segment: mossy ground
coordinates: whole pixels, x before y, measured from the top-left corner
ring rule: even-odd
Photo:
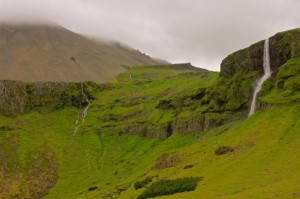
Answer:
[[[194,192],[186,192],[163,198],[270,198],[274,197],[283,198],[289,198],[299,193],[299,182],[300,174],[299,169],[300,161],[299,157],[300,143],[300,105],[278,107],[271,110],[259,111],[242,123],[227,124],[233,127],[228,130],[226,126],[218,128],[206,133],[200,132],[188,135],[176,133],[164,141],[157,138],[144,138],[134,135],[119,135],[115,133],[104,133],[98,137],[97,132],[90,132],[76,139],[72,137],[73,129],[73,122],[76,118],[77,111],[73,109],[67,109],[49,114],[31,113],[17,118],[24,123],[21,129],[11,131],[1,138],[4,142],[3,137],[16,136],[19,142],[18,153],[18,161],[22,171],[25,175],[32,162],[35,152],[45,148],[55,152],[55,156],[59,165],[56,184],[45,198],[100,198],[110,193],[121,198],[136,198],[143,190],[134,190],[133,183],[148,176],[155,176],[154,181],[165,178],[170,179],[185,177],[204,177]],[[162,169],[152,170],[155,161],[161,154],[170,152],[178,154],[182,158],[180,162],[173,167]],[[213,152],[219,147],[224,145],[232,147],[234,151],[224,155],[218,156]],[[1,123],[15,123],[15,118],[1,119]],[[130,187],[119,196],[117,188]],[[88,167],[85,150],[88,150],[90,165]],[[99,187],[93,191],[87,191],[91,187]],[[188,169],[183,169],[187,165],[195,165]]]
[[[217,73],[205,73],[201,72],[170,70],[164,73],[152,68],[147,69],[147,73],[142,69],[138,67],[121,75],[116,83],[109,89],[97,92],[84,122],[79,121],[79,128],[75,137],[73,136],[75,125],[79,110],[75,108],[65,108],[51,112],[43,111],[34,111],[14,117],[0,117],[0,155],[5,158],[0,158],[0,191],[5,194],[3,198],[19,195],[24,197],[24,189],[31,171],[34,166],[36,154],[46,151],[54,154],[53,162],[58,166],[55,176],[55,185],[44,198],[50,199],[97,198],[111,197],[126,198],[137,198],[146,188],[135,190],[134,183],[151,176],[154,182],[164,179],[174,179],[188,177],[203,177],[195,191],[179,193],[174,195],[160,197],[167,198],[290,198],[299,196],[300,162],[300,105],[294,102],[281,103],[269,109],[257,111],[254,115],[244,121],[232,122],[206,132],[200,131],[188,134],[176,132],[166,139],[144,137],[137,135],[131,135],[124,133],[124,128],[130,123],[149,121],[156,124],[164,124],[175,118],[173,110],[162,110],[155,107],[161,99],[173,99],[185,97],[187,93],[191,93],[215,85],[218,77]],[[155,160],[163,154],[174,154],[179,157],[175,165],[162,169],[154,169]],[[193,105],[189,104],[190,99],[184,101],[180,111],[181,117],[188,118],[189,114],[197,112],[198,104],[192,109]],[[224,155],[216,155],[214,151],[221,146],[229,146],[234,150]],[[51,167],[45,160],[44,169]],[[18,172],[21,178],[14,178]]]
[[[272,78],[264,83],[261,93],[262,96],[260,100],[263,103],[282,104],[299,102],[300,100],[300,58],[293,58],[295,59],[291,59],[279,68],[279,70],[277,76]]]

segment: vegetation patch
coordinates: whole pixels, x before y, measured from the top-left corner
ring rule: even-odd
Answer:
[[[156,159],[156,163],[155,164],[152,168],[153,170],[158,169],[163,169],[175,166],[181,162],[181,157],[179,156],[175,153],[167,153],[163,154]]]
[[[145,178],[145,179],[141,181],[137,181],[134,185],[134,186],[136,190],[144,187],[150,183],[152,182],[152,178],[150,177],[149,177]]]
[[[189,191],[193,191],[196,189],[198,182],[202,180],[204,178],[202,177],[195,178],[189,177],[185,177],[187,178],[180,178],[172,180],[167,180],[167,179],[152,183],[142,194],[138,196],[138,199],[143,199],[152,198],[158,196],[167,195],[171,195],[177,193],[185,192]]]
[[[120,185],[122,186],[117,186],[115,187],[118,193],[120,194],[125,191],[129,188],[130,188],[131,184],[129,183],[130,184]]]
[[[34,156],[34,161],[33,161],[31,166],[28,171],[28,178],[26,179],[26,183],[24,187],[23,186],[24,192],[24,198],[42,198],[48,194],[50,190],[54,185],[56,181],[57,177],[57,172],[58,166],[55,160],[55,157],[53,153],[48,150],[49,151],[43,152],[37,152]]]
[[[9,126],[7,126],[3,125],[5,126],[0,126],[0,131],[10,131],[14,130],[14,128]]]

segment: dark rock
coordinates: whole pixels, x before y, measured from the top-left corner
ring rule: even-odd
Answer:
[[[0,81],[0,115],[10,116],[24,113],[28,102],[29,97],[26,91],[26,87],[25,83],[18,81],[13,81],[4,80]]]
[[[96,186],[95,187],[91,187],[87,190],[89,191],[92,191],[98,189],[98,187]]]
[[[27,83],[16,81],[0,80],[0,115],[12,116],[24,113],[24,112],[42,107],[46,108],[49,110],[53,110],[61,108],[68,106],[72,106],[81,107],[85,105],[85,97],[82,95],[80,83],[51,82],[45,82]],[[90,100],[94,98],[93,97],[88,90],[83,90]],[[89,84],[90,88],[94,83],[87,82],[84,84]]]
[[[187,165],[183,167],[185,168],[183,169],[189,169],[195,166],[193,165]]]
[[[177,118],[175,122],[175,130],[178,132],[186,133],[190,133],[199,131],[203,131],[205,126],[204,121],[205,116],[203,115],[198,115],[200,116],[196,116],[188,118]]]
[[[221,155],[226,154],[230,152],[233,152],[234,150],[234,149],[228,146],[223,146],[219,147],[219,148],[215,150],[215,154],[217,155]]]
[[[263,71],[263,59],[264,45],[264,41],[261,41],[255,44],[254,44],[247,48],[238,51],[233,53],[228,56],[222,61],[221,66],[220,77],[227,77],[232,76],[238,72],[240,70],[247,72],[251,70],[255,70],[260,72],[262,75]]]
[[[207,113],[206,115],[205,113],[204,127],[205,131],[207,131],[213,128],[223,125],[225,122],[225,120],[224,115],[217,113]]]
[[[298,29],[293,29],[295,30],[291,30],[283,32],[278,33],[269,39],[270,51],[271,66],[271,70],[276,72],[277,71],[279,66],[280,66],[290,59],[293,58],[300,57],[300,30]]]
[[[205,96],[206,92],[206,88],[200,88],[194,93],[195,94],[190,97],[194,100],[200,100]]]
[[[167,132],[166,136],[167,138],[171,136],[173,133],[173,128],[171,123],[168,123],[168,124],[166,128],[166,134]]]
[[[173,105],[171,100],[160,100],[157,106],[155,107],[158,108],[162,110],[164,110],[175,109],[174,105]]]

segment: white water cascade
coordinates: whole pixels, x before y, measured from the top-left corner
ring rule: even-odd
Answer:
[[[81,124],[83,123],[87,115],[87,113],[88,109],[91,104],[87,96],[84,91],[83,84],[81,84],[81,90],[82,94],[85,98],[85,101],[87,104],[82,111],[81,118],[82,116],[82,120]],[[76,120],[75,123],[75,128],[73,133],[73,137],[76,138],[76,134],[78,129],[80,116],[80,114],[79,112]],[[86,156],[87,164],[89,170],[90,168],[90,162],[89,153],[87,149],[84,149]],[[83,146],[84,145],[80,146],[83,147]],[[78,139],[77,141],[79,142]]]
[[[271,76],[270,62],[269,45],[269,39],[265,40],[264,47],[263,64],[264,71],[264,75],[260,78],[254,91],[253,98],[251,103],[251,107],[249,112],[248,117],[252,115],[255,112],[257,95],[261,89],[264,82],[266,80]]]
[[[87,103],[87,106],[83,109],[82,118],[83,118],[82,122],[84,122],[86,115],[87,117],[87,112],[90,105],[91,104],[88,98],[84,92],[83,85],[84,84],[81,84],[82,92],[82,93],[84,96]]]
[[[88,109],[91,104],[88,98],[84,92],[83,84],[81,84],[81,90],[82,94],[85,98],[85,100],[87,104],[82,111],[82,122],[80,123],[83,123],[87,115],[87,113]],[[80,116],[78,112],[78,116],[76,121],[75,122],[75,128],[73,134],[74,138],[76,135],[79,123]]]

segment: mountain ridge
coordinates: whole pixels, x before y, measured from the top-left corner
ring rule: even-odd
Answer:
[[[84,36],[75,33],[60,26],[54,25],[35,25],[29,24],[25,25],[13,24],[12,25],[2,24],[0,28],[0,68],[2,72],[0,75],[0,79],[19,80],[28,82],[41,81],[64,81],[68,82],[75,81],[85,81],[106,82],[116,77],[121,72],[126,70],[121,65],[150,65],[167,63],[164,61],[153,59],[137,50],[116,43],[97,40],[96,42]]]

